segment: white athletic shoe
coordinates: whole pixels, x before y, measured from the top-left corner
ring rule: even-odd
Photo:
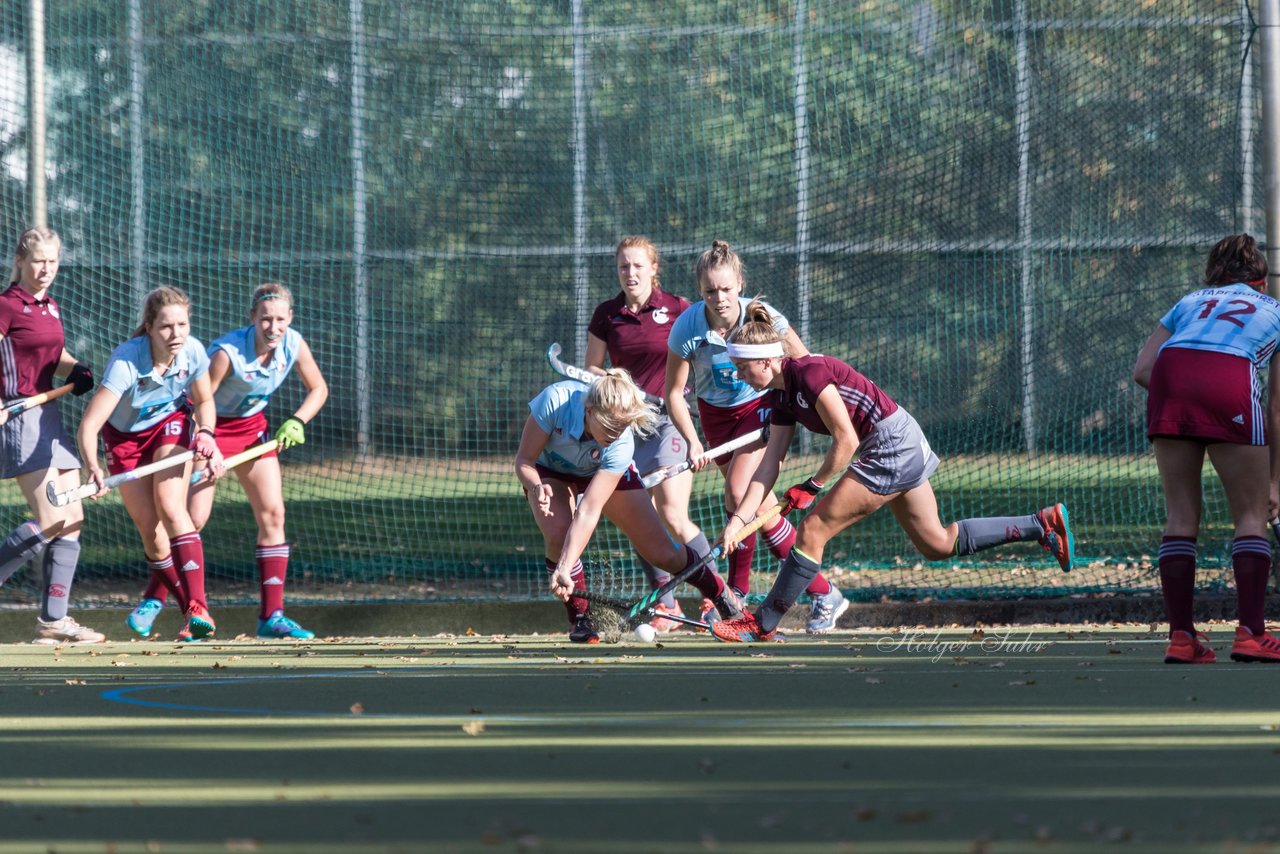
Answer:
[[[805,629],[809,633],[821,633],[829,631],[835,628],[837,620],[847,610],[849,603],[840,590],[833,586],[828,594],[812,597],[810,617]]]
[[[37,617],[37,636],[31,643],[39,645],[49,645],[70,644],[74,645],[102,643],[105,639],[105,635],[90,628],[82,626],[72,617],[67,616],[57,620],[47,622]]]

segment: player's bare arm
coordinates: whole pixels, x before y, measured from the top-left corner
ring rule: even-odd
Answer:
[[[590,372],[601,376],[605,374],[604,367],[607,351],[607,343],[593,334],[588,333],[584,367]]]
[[[549,434],[542,430],[533,417],[529,416],[526,420],[522,433],[514,464],[515,472],[526,493],[528,501],[535,512],[547,516],[553,516],[551,505],[552,491],[550,486],[542,482],[536,467],[536,461],[549,440]]]
[[[623,474],[600,470],[593,475],[587,488],[581,497],[565,536],[555,572],[551,579],[551,592],[566,601],[574,588],[571,573],[590,540],[602,514],[605,504],[613,494]]]
[[[1148,388],[1152,371],[1161,347],[1170,338],[1172,333],[1160,323],[1143,346],[1138,356],[1132,375],[1135,382],[1144,389]]]
[[[666,368],[665,395],[668,416],[676,428],[687,442],[693,471],[700,471],[708,462],[702,458],[704,448],[698,437],[684,394],[689,374],[689,362],[672,352],[667,352]]]

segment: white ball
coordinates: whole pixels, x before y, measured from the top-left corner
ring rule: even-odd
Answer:
[[[634,629],[634,634],[636,638],[645,643],[650,643],[655,641],[657,633],[653,626],[643,622]]]

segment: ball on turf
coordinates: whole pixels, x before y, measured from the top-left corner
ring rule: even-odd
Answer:
[[[646,643],[650,643],[655,641],[657,633],[653,626],[643,622],[634,629],[634,636],[639,640]]]

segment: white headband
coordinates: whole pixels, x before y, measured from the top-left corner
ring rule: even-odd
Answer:
[[[781,341],[764,344],[744,344],[726,343],[726,350],[729,359],[750,360],[773,358],[781,358],[785,355]]]

